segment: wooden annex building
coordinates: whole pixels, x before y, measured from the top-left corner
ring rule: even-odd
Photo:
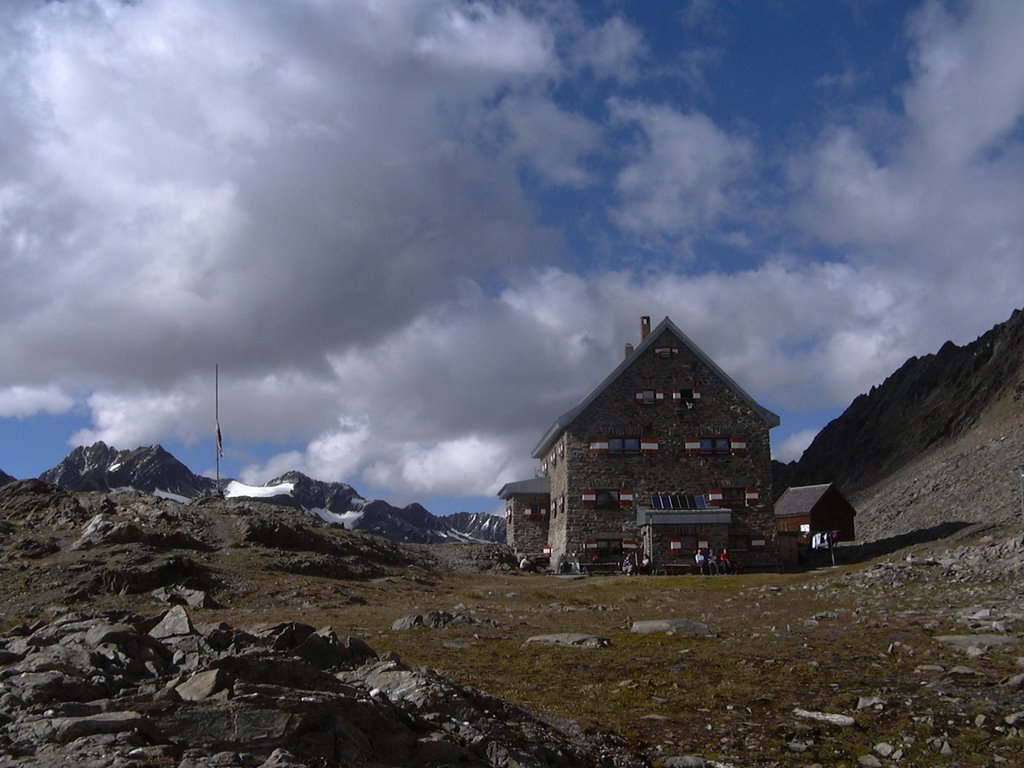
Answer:
[[[816,534],[825,534],[831,532],[838,532],[837,541],[851,541],[855,539],[855,530],[854,519],[857,512],[833,483],[788,488],[775,503],[776,526],[778,531],[795,533],[807,536],[809,541]]]
[[[567,559],[586,565],[618,563],[626,554],[649,555],[656,565],[691,563],[696,548],[727,549],[742,568],[775,569],[779,564],[771,489],[770,429],[779,424],[779,417],[756,402],[667,317],[652,330],[649,316],[641,318],[641,340],[635,348],[627,343],[624,360],[576,406],[557,418],[539,441],[532,454],[539,463],[537,477],[504,485],[498,495],[506,501],[509,543],[521,557],[549,558],[553,566]]]

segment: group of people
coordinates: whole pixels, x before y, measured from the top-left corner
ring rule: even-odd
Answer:
[[[717,552],[712,546],[706,549],[698,548],[695,553],[694,558],[697,571],[702,575],[732,574],[736,572],[735,565],[731,560],[727,549],[723,549]]]
[[[634,552],[624,556],[621,566],[622,572],[627,575],[649,574],[653,573],[653,565],[648,555],[644,554],[643,558],[638,561],[636,553]]]

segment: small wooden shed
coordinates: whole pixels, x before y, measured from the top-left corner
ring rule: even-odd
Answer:
[[[788,488],[775,504],[776,531],[794,533],[800,538],[813,539],[814,535],[838,532],[838,541],[851,541],[855,539],[854,519],[856,512],[854,508],[844,497],[834,483],[794,487]]]

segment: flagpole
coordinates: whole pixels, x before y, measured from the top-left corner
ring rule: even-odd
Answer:
[[[219,463],[222,450],[222,441],[219,423],[219,364],[215,364],[215,444],[216,466],[216,487],[217,495],[220,496],[222,492],[221,487]]]

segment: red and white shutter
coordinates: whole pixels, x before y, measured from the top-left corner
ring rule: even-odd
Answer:
[[[543,556],[549,558],[550,558],[551,554],[551,546],[549,545],[544,545],[543,548]]]
[[[730,440],[730,445],[732,456],[746,456],[747,452],[747,444],[744,437],[734,436]]]
[[[684,438],[684,455],[690,457],[699,455],[701,443],[698,437],[691,436]]]
[[[724,502],[724,495],[722,489],[714,488],[716,489],[709,489],[707,496],[707,501],[710,506],[722,506]]]
[[[766,538],[753,537],[755,538],[751,538],[750,545],[752,550],[764,550],[766,547]]]
[[[584,551],[589,552],[596,553],[598,546],[597,540],[586,540],[584,543]]]
[[[651,456],[658,454],[659,444],[657,440],[649,439],[641,439],[640,444],[640,450],[642,455]]]
[[[622,549],[626,552],[630,552],[634,551],[638,549],[638,543],[634,540],[622,540]]]
[[[592,456],[608,455],[609,451],[609,446],[607,438],[591,440],[590,445],[590,451]]]
[[[619,489],[619,507],[626,508],[633,506],[634,500],[634,492],[630,489]]]
[[[745,501],[747,506],[756,506],[759,502],[759,492],[758,488],[754,487],[752,488],[747,488],[745,492]]]
[[[695,387],[692,391],[692,398],[694,401],[702,399],[701,398],[701,393],[700,389],[696,388]]]
[[[709,547],[709,540],[698,540],[697,547],[702,550],[707,550]]]
[[[683,556],[682,545],[682,539],[678,537],[670,538],[669,547],[669,553],[671,557],[679,557]]]
[[[581,493],[581,502],[583,507],[596,507],[597,497],[596,491],[592,489],[584,489]]]

